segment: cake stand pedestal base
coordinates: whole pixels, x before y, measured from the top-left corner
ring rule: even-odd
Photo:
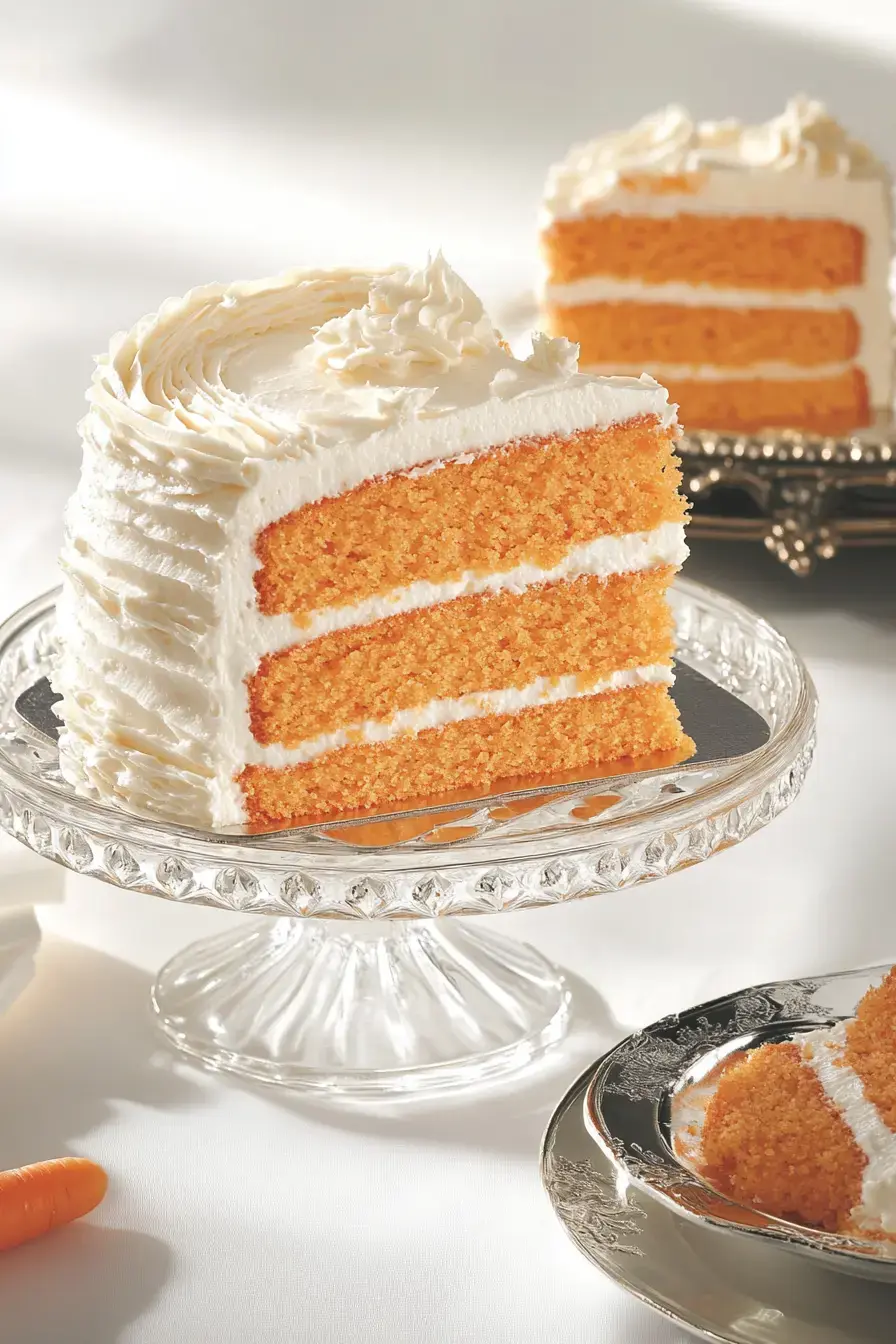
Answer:
[[[530,1063],[565,1035],[571,999],[561,972],[530,947],[488,932],[475,932],[454,920],[374,922],[365,924],[308,919],[262,918],[241,929],[190,945],[163,968],[153,989],[152,1004],[160,1029],[178,1049],[209,1066],[256,1080],[348,1097],[401,1095],[468,1085],[509,1073]]]

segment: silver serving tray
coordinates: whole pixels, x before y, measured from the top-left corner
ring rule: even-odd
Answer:
[[[813,978],[758,985],[668,1017],[627,1038],[599,1062],[584,1096],[584,1122],[597,1143],[624,1176],[687,1219],[729,1233],[770,1242],[849,1274],[896,1283],[896,1242],[841,1235],[779,1219],[733,1201],[713,1189],[699,1174],[699,1121],[714,1071],[727,1056],[772,1041],[782,1041],[854,1015],[859,1000],[891,967],[883,966]]]
[[[597,1269],[643,1304],[697,1337],[720,1344],[893,1344],[893,1287],[840,1273],[831,1273],[825,1258],[785,1255],[775,1240],[720,1235],[715,1228],[681,1216],[674,1206],[657,1200],[628,1178],[594,1141],[585,1124],[584,1101],[594,1065],[571,1088],[556,1109],[543,1139],[540,1164],[543,1185],[555,1214],[577,1250]],[[591,1322],[582,1325],[583,1337],[607,1341],[609,1314],[600,1318],[601,1302],[590,1304]],[[644,1337],[654,1337],[644,1322]],[[631,1319],[632,1338],[637,1324]]]
[[[685,430],[677,449],[683,463],[685,488],[694,505],[688,534],[695,539],[758,541],[800,578],[810,574],[819,560],[832,559],[842,547],[896,545],[896,417],[889,411],[878,413],[872,425],[833,438],[788,430],[772,430],[751,436],[707,430]]]

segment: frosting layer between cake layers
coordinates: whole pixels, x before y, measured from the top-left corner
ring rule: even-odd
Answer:
[[[861,1078],[850,1062],[848,1044],[849,1022],[843,1022],[832,1028],[823,1028],[801,1036],[799,1042],[802,1058],[814,1071],[826,1096],[847,1125],[856,1144],[867,1160],[862,1176],[861,1200],[850,1216],[858,1228],[896,1233],[896,1135],[882,1119],[876,1106],[868,1098]]]
[[[503,446],[645,421],[674,436],[674,410],[654,380],[579,375],[570,343],[536,336],[529,360],[513,359],[464,283],[438,257],[421,272],[294,272],[266,282],[197,288],[117,338],[98,364],[82,429],[84,461],[80,485],[67,510],[63,591],[57,612],[61,651],[53,682],[63,696],[62,768],[76,786],[135,809],[215,828],[246,820],[239,774],[247,764],[275,765],[311,759],[348,741],[379,742],[406,731],[553,703],[560,699],[669,682],[668,659],[610,670],[602,680],[541,678],[522,686],[493,686],[391,715],[351,722],[295,746],[260,745],[251,734],[246,681],[263,657],[337,632],[474,594],[524,591],[536,585],[678,565],[686,554],[680,504],[648,531],[592,537],[574,544],[548,568],[528,560],[488,572],[463,568],[436,581],[424,578],[340,606],[337,593],[304,613],[260,611],[256,589],[258,535],[278,520],[381,478],[476,459]]]
[[[802,315],[811,338],[814,315],[847,311],[859,325],[857,346],[835,368],[796,356],[769,369],[768,356],[739,363],[736,340],[719,340],[716,381],[735,376],[764,380],[835,378],[851,368],[865,381],[871,407],[888,407],[893,391],[892,323],[889,284],[892,250],[891,188],[886,167],[815,103],[798,97],[776,119],[756,127],[734,121],[695,123],[681,108],[669,107],[628,130],[576,146],[549,174],[541,222],[546,264],[542,301],[549,329],[581,339],[583,364],[624,370],[627,360],[595,354],[587,323],[578,321],[574,310],[625,304],[632,329],[643,307],[646,359],[638,351],[633,360],[671,384],[711,376],[691,360],[655,359],[648,340],[660,305],[693,326],[694,308],[705,312],[704,332],[713,328],[718,310],[765,310],[770,337],[786,344],[786,334],[775,336],[773,315],[781,309]],[[624,243],[633,226],[640,230],[635,250],[627,256]],[[686,418],[694,421],[682,392]]]

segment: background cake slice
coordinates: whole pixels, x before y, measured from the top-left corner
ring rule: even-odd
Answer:
[[[706,1112],[702,1141],[704,1174],[719,1189],[740,1202],[757,1206],[774,1215],[840,1232],[896,1235],[896,968],[881,985],[867,992],[858,1007],[855,1019],[798,1036],[792,1043],[766,1044],[735,1063],[722,1076]]]
[[[666,383],[688,426],[748,431],[783,426],[834,434],[862,426],[891,405],[893,352],[889,284],[891,257],[891,186],[885,166],[830,118],[820,104],[799,97],[768,124],[751,128],[734,121],[695,124],[684,110],[672,106],[630,129],[572,148],[565,160],[550,170],[540,237],[545,262],[544,319],[547,329],[580,343],[582,366],[616,372],[647,370]]]
[[[687,745],[671,697],[673,628],[665,590],[686,553],[674,442],[679,430],[665,391],[654,380],[580,376],[570,343],[536,336],[529,359],[513,358],[464,282],[438,257],[420,272],[291,274],[270,282],[195,290],[117,339],[98,369],[85,422],[83,477],[68,512],[55,687],[63,694],[61,757],[66,778],[103,799],[206,826],[282,825],[461,788],[480,788],[507,776],[544,774]]]

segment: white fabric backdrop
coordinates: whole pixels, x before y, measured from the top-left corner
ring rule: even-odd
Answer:
[[[347,1112],[206,1076],[177,1063],[155,1042],[145,1008],[151,973],[187,940],[225,925],[227,915],[176,908],[73,879],[64,904],[41,907],[45,938],[33,983],[0,1022],[0,1167],[74,1151],[94,1156],[111,1170],[112,1190],[98,1217],[0,1260],[1,1336],[11,1344],[165,1344],[169,1341],[472,1342],[671,1344],[681,1334],[604,1282],[568,1244],[541,1193],[535,1164],[539,1137],[557,1097],[586,1062],[632,1026],[750,981],[896,957],[892,853],[896,553],[851,554],[800,585],[757,550],[697,547],[689,572],[749,601],[786,630],[810,662],[822,700],[820,758],[797,807],[744,846],[662,884],[564,909],[501,917],[503,931],[533,941],[577,977],[577,1028],[551,1065],[502,1088],[433,1105]],[[0,166],[0,554],[4,610],[53,583],[60,510],[78,471],[75,432],[92,353],[143,311],[204,278],[259,274],[288,264],[411,259],[438,245],[499,310],[513,304],[531,281],[533,212],[546,161],[569,141],[678,97],[702,115],[768,115],[800,87],[824,97],[881,151],[896,157],[892,103],[896,26],[877,4],[825,5],[794,0],[782,8],[684,0],[502,6],[485,2],[296,5],[289,0],[163,0],[152,6],[124,0],[0,7],[3,142]],[[30,873],[26,899],[55,891]],[[22,879],[0,872],[7,900]]]

